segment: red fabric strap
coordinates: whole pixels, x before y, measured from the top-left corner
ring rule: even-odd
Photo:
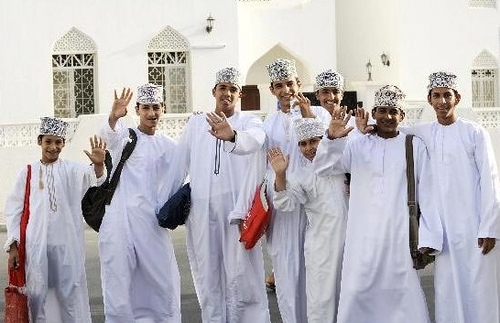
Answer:
[[[31,165],[27,164],[27,173],[25,190],[24,199],[24,203],[23,210],[20,223],[20,240],[18,246],[19,265],[17,269],[13,269],[9,268],[9,284],[21,287],[25,286],[26,278],[25,272],[26,252],[26,230],[29,219],[30,212],[29,203],[30,192],[31,170]]]

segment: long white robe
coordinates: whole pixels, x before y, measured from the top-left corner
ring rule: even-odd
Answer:
[[[298,208],[293,211],[284,212],[274,208],[271,223],[267,233],[268,252],[271,258],[274,272],[278,305],[282,319],[287,323],[302,323],[307,322],[307,304],[305,275],[304,241],[306,222],[306,217],[302,208]],[[298,142],[294,127],[294,120],[302,117],[298,108],[294,108],[288,113],[283,113],[280,109],[267,117],[263,125],[266,135],[266,150],[270,148],[279,147],[285,155],[289,155],[289,166],[287,170],[287,175],[291,174],[304,166],[309,162],[303,156],[298,147]],[[313,106],[311,111],[327,125],[331,117],[327,110],[321,107]],[[267,172],[268,183],[274,183],[274,173],[270,165]],[[269,190],[270,200],[272,200],[273,191]]]
[[[175,141],[159,134],[148,135],[134,128],[137,135],[137,144],[133,152],[124,165],[117,188],[110,204],[107,208],[99,233],[99,251],[101,266],[101,277],[103,289],[104,309],[107,323],[117,323],[134,322],[139,319],[148,319],[155,322],[181,323],[180,300],[180,278],[173,247],[169,233],[158,225],[156,212],[166,200],[181,185],[182,179],[175,166]],[[107,143],[112,156],[114,168],[117,165],[129,133],[128,129],[119,121],[113,131],[106,122],[101,131],[101,136]]]
[[[407,130],[420,136],[425,142],[429,150],[436,190],[445,237],[442,253],[436,258],[435,269],[435,286],[436,322],[441,323],[455,322],[459,323],[500,322],[500,247],[497,239],[497,246],[487,255],[482,255],[476,239],[487,237],[500,238],[500,187],[497,167],[490,138],[485,129],[477,124],[463,119],[458,119],[455,123],[445,126],[435,122],[415,126]]]
[[[30,314],[33,322],[41,323],[45,322],[52,323],[62,322],[67,323],[91,322],[88,294],[84,263],[85,259],[83,228],[83,219],[80,202],[87,189],[91,186],[101,185],[105,178],[105,174],[97,180],[92,166],[60,159],[50,164],[42,164],[38,161],[32,164],[30,187],[30,216],[26,232],[26,275]],[[22,214],[27,171],[25,167],[19,174],[12,190],[6,202],[5,211],[7,231],[6,248],[14,241],[19,241],[20,227],[20,219]]]
[[[234,212],[241,200],[246,201],[246,211],[248,211],[256,186],[263,178],[263,172],[257,172],[255,168],[262,168],[265,160],[261,150],[266,136],[260,126],[262,121],[256,116],[237,111],[228,120],[237,133],[235,143],[219,141],[208,132],[210,128],[205,114],[191,116],[184,132],[179,141],[179,149],[180,163],[185,166],[191,185],[191,211],[186,222],[186,235],[188,256],[198,299],[201,309],[203,322],[219,322],[258,323],[270,321],[266,291],[263,283],[265,278],[263,256],[260,243],[247,251],[239,240],[239,229],[237,224],[246,214],[241,208]],[[244,189],[251,186],[251,190]]]
[[[351,173],[350,195],[344,255],[340,298],[337,321],[341,323],[376,322],[393,323],[410,322],[414,323],[430,322],[424,294],[417,271],[413,269],[409,248],[409,216],[407,204],[407,190],[405,148],[405,135],[401,133],[394,138],[386,139],[371,135],[350,139],[344,149],[346,138],[331,140],[324,138],[319,145],[316,156],[313,162],[318,175],[322,176],[347,172]],[[420,139],[414,137],[413,141],[418,201],[422,212],[420,228],[420,246],[427,246],[441,251],[442,235],[433,230],[441,228],[432,198],[432,187],[429,169],[430,165],[425,147]]]
[[[344,174],[321,177],[314,174],[313,164],[309,164],[287,178],[287,190],[274,193],[274,206],[278,209],[284,211],[292,211],[303,205],[307,216],[307,224],[305,236],[304,249],[306,273],[307,309],[308,323],[336,323],[337,308],[339,300],[341,275],[341,268],[348,208],[344,182],[345,178]]]

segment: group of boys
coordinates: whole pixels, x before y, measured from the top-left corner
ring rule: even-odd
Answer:
[[[264,279],[264,262],[260,243],[248,251],[239,241],[240,225],[248,213],[256,188],[265,177],[270,184],[269,196],[273,204],[273,214],[266,238],[275,276],[278,305],[283,322],[430,322],[429,314],[417,271],[412,268],[409,246],[405,144],[406,134],[413,134],[416,191],[421,212],[419,245],[421,252],[436,255],[435,274],[436,322],[500,322],[500,254],[494,243],[500,236],[500,187],[497,168],[489,136],[481,126],[458,117],[455,108],[460,99],[454,74],[440,72],[429,75],[428,102],[436,111],[437,122],[399,128],[404,116],[404,93],[392,84],[378,89],[371,115],[359,108],[352,117],[341,105],[344,88],[343,76],[329,69],[316,76],[315,91],[321,107],[314,107],[300,91],[301,83],[293,60],[278,59],[267,65],[271,93],[277,98],[280,109],[269,115],[263,123],[257,116],[235,110],[242,93],[241,74],[231,66],[218,71],[212,93],[215,99],[215,111],[191,116],[178,142],[155,132],[164,110],[162,86],[147,84],[138,88],[135,111],[139,118],[136,148],[125,164],[118,187],[104,217],[99,234],[99,250],[106,322],[181,322],[180,277],[169,233],[158,225],[155,214],[187,179],[191,187],[191,210],[186,222],[186,239],[188,255],[203,322],[270,322]],[[39,139],[43,157],[32,165],[30,208],[32,215],[27,227],[27,290],[33,322],[91,322],[84,268],[83,227],[79,202],[88,187],[102,184],[107,175],[104,166],[105,149],[118,161],[130,134],[122,121],[134,93],[124,88],[119,96],[115,90],[113,106],[98,136],[91,138],[91,152],[86,152],[94,166],[83,165],[58,158],[65,143],[66,123],[59,119],[43,117]],[[26,170],[21,171],[6,204],[8,238],[4,249],[9,252],[9,267],[15,268],[26,177]]]

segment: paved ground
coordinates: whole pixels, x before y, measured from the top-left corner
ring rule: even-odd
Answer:
[[[186,252],[184,238],[184,228],[181,227],[172,232],[172,237],[179,267],[181,275],[181,302],[183,323],[194,323],[201,322],[200,312],[193,285]],[[99,264],[97,250],[97,234],[90,229],[85,230],[86,246],[86,265],[90,302],[92,313],[93,323],[104,323],[104,318],[99,273]],[[430,304],[433,304],[434,299],[433,295],[432,272],[432,267],[421,271],[422,283]],[[268,293],[271,322],[276,323],[282,323],[277,307],[276,298],[274,293]],[[5,255],[0,258],[0,281],[6,282],[6,257]],[[3,321],[3,292],[0,301],[0,321]],[[5,234],[0,225],[0,243],[2,247],[5,240]],[[266,256],[266,271],[270,272],[270,261]],[[433,305],[430,306],[431,315],[433,316]]]

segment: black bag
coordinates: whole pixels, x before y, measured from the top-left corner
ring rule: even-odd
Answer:
[[[118,184],[120,175],[125,162],[134,150],[137,140],[137,136],[134,130],[129,128],[129,138],[131,139],[125,146],[122,153],[121,158],[111,179],[109,179],[112,168],[112,162],[110,152],[106,151],[105,165],[107,172],[107,178],[101,186],[93,187],[89,188],[82,199],[81,203],[82,213],[85,221],[91,228],[98,232],[105,213],[105,206],[110,204],[115,190]]]
[[[413,135],[407,135],[406,140],[406,150],[407,172],[407,187],[408,195],[409,219],[409,240],[410,252],[413,262],[413,268],[418,270],[424,268],[429,264],[435,261],[435,256],[421,253],[418,249],[419,230],[420,210],[416,201],[415,186],[414,169],[413,148],[412,141]]]
[[[191,198],[190,194],[191,192],[190,183],[186,183],[174,194],[173,194],[163,206],[157,215],[158,223],[161,227],[171,229],[169,230],[174,230],[177,226],[185,224],[185,222],[189,214],[190,210],[191,202]]]

